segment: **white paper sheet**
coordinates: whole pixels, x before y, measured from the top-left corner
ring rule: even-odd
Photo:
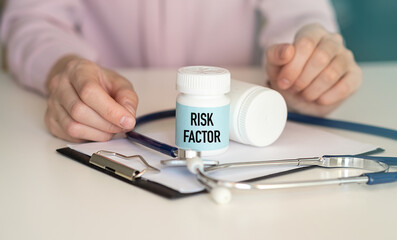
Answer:
[[[230,142],[229,149],[223,154],[210,158],[224,163],[228,162],[257,161],[292,158],[321,156],[328,154],[356,154],[374,150],[378,147],[377,146],[348,139],[325,131],[315,127],[291,122],[288,122],[284,131],[280,138],[273,144],[267,147],[261,148],[244,145],[234,142]],[[80,152],[90,155],[100,150],[105,150],[117,152],[126,155],[141,155],[152,165],[161,170],[161,173],[155,173],[147,172],[144,177],[150,180],[164,185],[184,193],[196,192],[204,189],[196,180],[195,176],[190,174],[185,167],[165,167],[160,165],[160,160],[169,158],[167,156],[131,142],[123,138],[121,139],[115,139],[108,142],[98,142],[70,145],[69,147]],[[241,169],[231,169],[214,172],[215,177],[236,181],[258,177],[295,168],[292,166],[277,166],[275,167],[253,167]],[[174,132],[174,120],[161,120],[140,129],[138,131],[144,133],[153,138],[164,142],[173,145],[175,137]],[[125,160],[115,157],[114,159],[133,168],[140,170],[144,168],[144,165],[138,162]]]

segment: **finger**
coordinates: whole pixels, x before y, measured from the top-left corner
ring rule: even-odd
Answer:
[[[51,127],[49,127],[51,133],[55,136],[61,139],[65,140],[69,142],[80,143],[84,142],[84,140],[80,139],[76,139],[72,137],[67,135],[63,130],[60,125],[59,122],[50,120],[50,121],[54,123],[51,123]]]
[[[294,84],[294,88],[298,91],[302,91],[315,79],[317,75],[327,67],[336,55],[340,53],[343,49],[342,43],[338,41],[334,35],[329,34],[321,39],[318,45],[308,60],[304,67],[302,72]]]
[[[65,80],[62,93],[60,93],[60,105],[65,109],[72,119],[85,125],[95,128],[104,132],[113,133],[117,133],[122,131],[121,128],[109,122],[104,119],[97,113],[81,101],[77,94],[75,90],[71,85],[70,82]]]
[[[57,121],[57,110],[62,109],[59,104],[56,104],[54,100],[50,96],[48,100],[48,106],[45,115],[45,123],[47,127],[47,128],[51,133],[53,135],[59,138],[72,142],[80,142],[84,141],[80,139],[71,138],[73,137],[67,135],[63,130],[60,125],[59,121]]]
[[[315,101],[343,77],[347,70],[348,62],[344,55],[340,54],[332,60],[332,61],[315,79],[302,93],[302,96],[308,101]]]
[[[282,68],[279,75],[277,80],[278,86],[282,89],[287,89],[291,87],[302,72],[304,66],[320,41],[323,36],[328,33],[322,28],[318,27],[313,27],[311,28],[303,28],[296,36],[294,43],[295,50],[295,54],[292,60]]]
[[[354,69],[350,71],[339,81],[330,89],[323,94],[318,100],[317,102],[322,105],[331,105],[341,101],[345,99],[357,90],[361,84],[362,78],[362,73],[360,68],[359,67],[355,67]]]
[[[104,132],[77,122],[72,119],[67,113],[64,108],[64,110],[59,110],[56,119],[59,124],[61,131],[59,134],[62,138],[67,139],[73,139],[74,141],[79,140],[102,141],[106,141],[110,140],[113,136],[113,134]],[[63,108],[60,105],[59,108]]]
[[[102,73],[98,70],[90,73],[91,74],[83,74],[75,78],[71,81],[72,85],[76,90],[81,100],[106,120],[124,129],[132,129],[135,125],[135,119],[129,111],[114,100],[105,90],[99,83],[103,77]]]
[[[267,73],[270,79],[271,80],[275,80],[277,77],[282,66],[290,62],[294,55],[295,50],[293,46],[290,44],[278,44],[272,46],[267,49],[266,54],[266,67]]]

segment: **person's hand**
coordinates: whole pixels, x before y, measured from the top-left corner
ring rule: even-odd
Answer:
[[[80,142],[85,140],[98,141],[106,141],[111,139],[115,133],[130,130],[135,126],[135,114],[138,102],[138,98],[131,84],[127,79],[112,71],[105,69],[90,61],[74,56],[65,56],[58,61],[52,68],[48,78],[47,85],[49,95],[48,98],[48,107],[45,116],[46,125],[52,134],[63,139],[74,142]]]
[[[277,44],[269,47],[266,53],[266,69],[268,74],[270,86],[281,93],[286,100],[289,110],[301,113],[320,116],[326,115],[339,105],[342,101],[354,93],[360,87],[362,80],[362,73],[355,61],[352,52],[345,48],[341,35],[327,32],[321,25],[315,24],[303,26],[297,33],[293,44]]]

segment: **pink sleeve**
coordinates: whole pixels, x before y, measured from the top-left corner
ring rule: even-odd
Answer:
[[[292,43],[296,32],[305,25],[312,23],[318,23],[324,26],[329,32],[337,32],[338,28],[333,9],[328,0],[264,0],[258,5],[265,19],[265,24],[261,31],[260,42],[261,46],[265,48],[276,43]]]
[[[8,2],[4,14],[1,32],[2,39],[5,44],[7,51],[6,61],[10,71],[20,83],[43,94],[46,94],[45,82],[50,69],[56,61],[64,55],[75,54],[86,58],[95,61],[97,57],[96,51],[86,42],[79,35],[78,30],[79,15],[82,11],[82,4],[77,0],[13,0]]]

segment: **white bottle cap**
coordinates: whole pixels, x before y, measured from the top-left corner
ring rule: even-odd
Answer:
[[[232,83],[232,89],[229,95],[231,99],[231,113],[230,134],[230,138],[238,142],[260,147],[268,146],[278,139],[285,127],[287,115],[287,108],[284,98],[278,92],[271,89],[244,82],[233,80]]]
[[[226,69],[217,67],[203,66],[190,66],[178,69],[177,80],[177,90],[183,93],[188,94],[211,95],[225,94],[230,91],[230,72]]]

